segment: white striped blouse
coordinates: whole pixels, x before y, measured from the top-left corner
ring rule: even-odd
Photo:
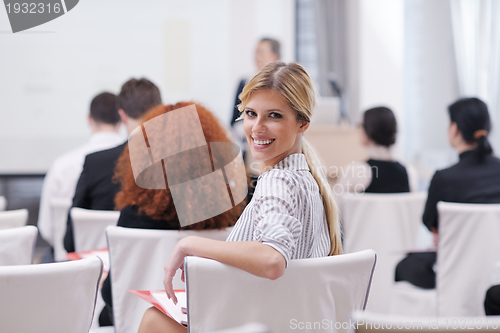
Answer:
[[[226,241],[259,241],[274,248],[282,254],[287,262],[291,259],[296,259],[328,256],[331,244],[322,200],[317,183],[311,173],[304,155],[300,153],[288,156],[259,177],[252,200],[246,207]]]

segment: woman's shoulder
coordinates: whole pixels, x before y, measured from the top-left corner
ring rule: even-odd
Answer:
[[[277,186],[292,187],[297,185],[300,176],[299,171],[283,169],[270,169],[264,173],[259,176],[257,184],[263,186],[271,187],[273,186]]]
[[[254,198],[277,197],[282,197],[282,199],[292,200],[302,195],[305,187],[306,178],[302,171],[287,170],[279,169],[271,169],[259,176],[254,194]]]

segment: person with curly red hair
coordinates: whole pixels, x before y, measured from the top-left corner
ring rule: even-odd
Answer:
[[[121,191],[117,193],[115,199],[116,209],[121,212],[117,225],[122,227],[152,229],[187,230],[220,229],[234,225],[246,205],[246,200],[227,211],[214,217],[182,227],[179,221],[170,189],[166,183],[166,189],[148,189],[137,186],[132,169],[129,146],[127,146],[118,161],[115,171],[114,179],[121,184]],[[216,117],[208,110],[199,104],[195,105],[206,142],[231,142]],[[150,110],[142,120],[143,124],[151,119],[175,110],[195,104],[191,102],[180,102],[174,105],[159,105]],[[102,295],[106,305],[104,311],[108,311],[112,319],[112,303],[110,277],[111,271],[102,287]],[[190,169],[194,174],[203,172],[196,163],[192,163],[187,159],[183,160],[179,159],[179,163],[186,163],[186,165],[178,165],[182,169]],[[190,140],[192,136],[183,135],[183,141]],[[187,129],[177,127],[172,130],[179,132]],[[178,137],[179,133],[170,133],[174,137]],[[151,131],[148,130],[148,135],[154,135]],[[151,178],[155,175],[150,172]]]

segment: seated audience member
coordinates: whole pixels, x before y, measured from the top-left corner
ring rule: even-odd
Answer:
[[[119,184],[112,181],[116,164],[124,149],[127,145],[126,142],[116,147],[87,155],[83,166],[83,170],[77,184],[73,201],[72,207],[100,210],[114,210],[114,199],[116,194],[120,189]],[[117,106],[119,115],[126,126],[129,135],[140,123],[140,119],[148,110],[157,105],[161,104],[161,98],[159,90],[153,83],[143,78],[138,80],[132,79],[126,82],[122,87],[117,99]],[[67,227],[64,241],[65,249],[69,252],[75,252],[71,218],[68,216]]]
[[[449,141],[458,153],[460,159],[458,163],[446,169],[437,171],[433,177],[428,192],[428,196],[423,216],[423,222],[433,233],[436,246],[438,241],[438,229],[439,225],[437,207],[438,201],[461,203],[500,203],[500,160],[492,155],[492,148],[488,140],[488,135],[491,129],[490,118],[486,104],[477,98],[464,98],[457,101],[448,107],[450,118],[450,125],[448,131]],[[435,288],[435,274],[433,267],[436,261],[436,252],[412,253],[397,265],[396,272],[396,281],[407,281],[417,286],[428,289]]]
[[[244,201],[232,209],[207,220],[181,227],[169,188],[162,190],[145,189],[136,185],[131,165],[129,149],[126,147],[123,154],[119,159],[117,164],[115,178],[119,180],[122,187],[121,191],[115,196],[116,207],[121,210],[118,226],[133,228],[152,229],[192,229],[196,230],[207,229],[219,229],[234,225],[246,205]],[[207,142],[232,142],[225,134],[224,129],[212,113],[200,105],[196,106],[201,125]],[[144,118],[144,122],[166,113],[189,105],[194,103],[181,102],[174,105],[160,105],[151,110]],[[102,295],[106,305],[104,311],[108,311],[112,319],[112,304],[110,274],[103,284]],[[195,163],[190,163],[187,159],[183,168],[191,168],[191,172],[199,173],[192,168],[198,168],[202,173],[202,167]],[[194,137],[187,135],[183,138],[183,143]],[[103,313],[102,319],[107,315]]]
[[[52,221],[53,217],[51,207],[51,201],[55,198],[63,198],[72,199],[74,195],[78,179],[82,171],[85,157],[87,154],[117,146],[123,143],[126,139],[119,132],[121,121],[116,106],[116,95],[105,92],[96,96],[92,101],[90,105],[90,112],[88,120],[92,133],[88,142],[61,156],[56,159],[48,171],[44,179],[40,203],[39,217],[37,225],[41,235],[50,245],[53,245]]]
[[[337,184],[341,185],[344,191],[349,192],[384,193],[397,193],[415,191],[417,186],[416,173],[412,168],[406,168],[400,163],[396,161],[391,150],[391,146],[395,144],[397,131],[397,123],[394,114],[389,108],[383,107],[376,107],[365,111],[362,122],[360,125],[360,135],[361,143],[367,147],[369,158],[366,162],[357,162],[343,167],[339,173],[339,179]]]
[[[500,285],[496,285],[489,288],[486,294],[484,305],[486,315],[500,315]]]

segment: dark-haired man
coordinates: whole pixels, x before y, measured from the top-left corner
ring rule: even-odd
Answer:
[[[113,182],[114,169],[127,143],[125,143],[114,148],[87,155],[76,189],[72,207],[100,210],[114,210],[114,198],[120,188],[119,184]],[[126,82],[122,87],[117,99],[118,112],[129,134],[140,124],[141,118],[146,112],[155,106],[161,104],[161,97],[158,87],[148,80],[143,78],[141,79],[132,79]],[[68,216],[67,228],[64,243],[66,249],[69,253],[75,251],[71,220]]]
[[[96,96],[92,101],[90,107],[90,112],[88,119],[92,134],[88,142],[59,157],[53,162],[44,179],[41,197],[39,215],[37,226],[43,238],[51,245],[53,245],[53,217],[51,207],[51,203],[54,198],[61,198],[70,200],[73,198],[78,179],[82,171],[85,157],[87,154],[117,146],[123,143],[125,138],[119,134],[119,129],[121,124],[121,120],[116,107],[116,95],[105,92]]]

